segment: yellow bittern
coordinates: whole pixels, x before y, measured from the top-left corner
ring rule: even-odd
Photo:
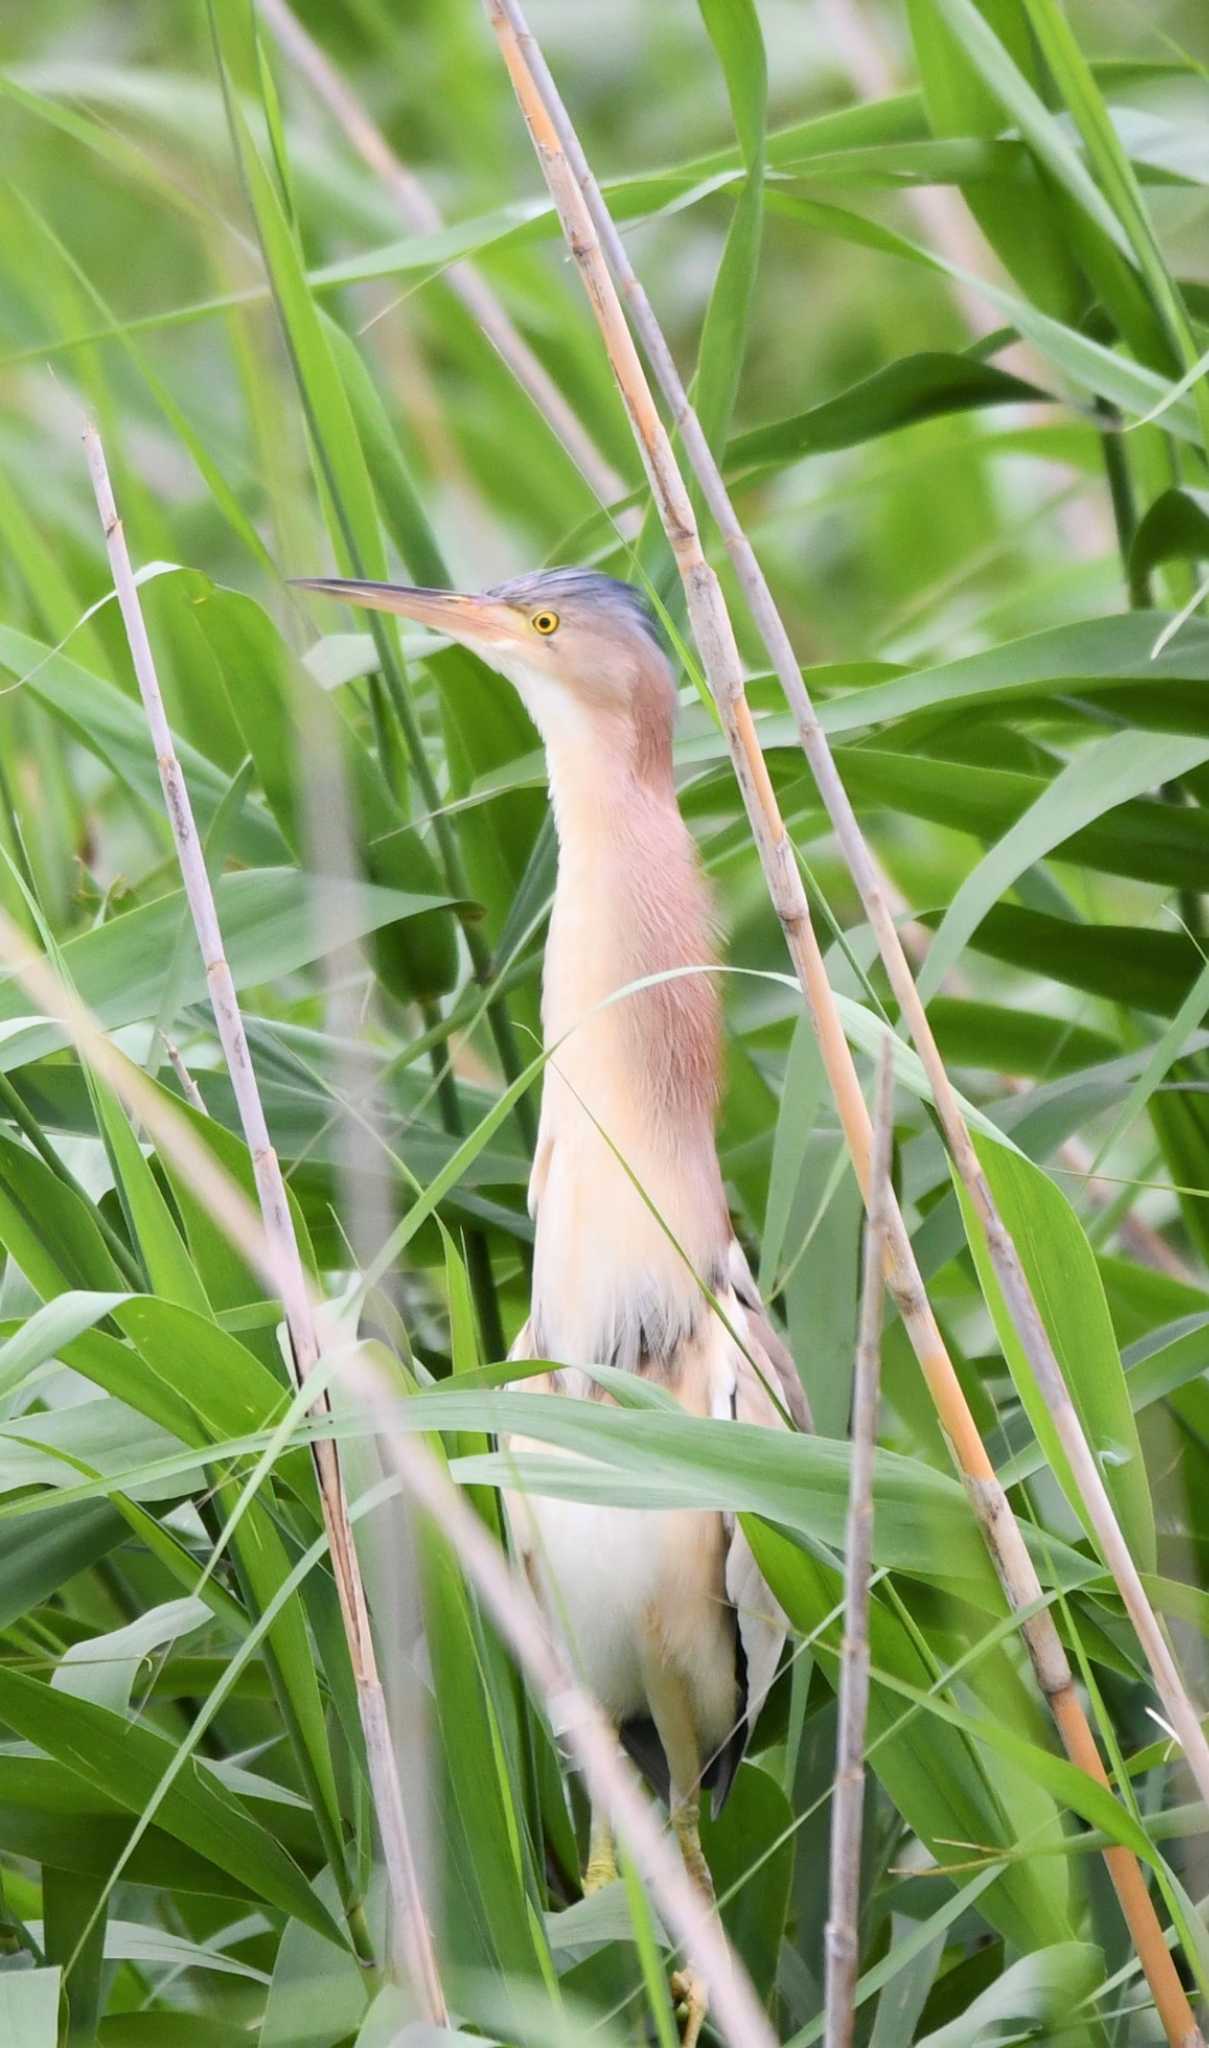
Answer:
[[[560,1361],[556,1370],[521,1384],[551,1393],[600,1394],[584,1366],[609,1365],[657,1380],[692,1415],[809,1428],[806,1398],[791,1358],[770,1324],[730,1220],[714,1138],[721,1042],[714,977],[699,970],[712,959],[710,902],[691,836],[680,814],[672,767],[676,688],[650,609],[637,589],[596,572],[560,569],[521,577],[479,595],[330,579],[306,579],[304,587],[408,618],[466,645],[515,686],[544,740],[559,853],[543,980],[543,1038],[555,1052],[547,1068],[529,1196],[536,1231],[531,1312],[511,1355]],[[623,1509],[528,1494],[509,1500],[512,1535],[548,1617],[623,1741],[665,1795],[689,1873],[713,1896],[698,1831],[700,1787],[725,1797],[776,1671],[787,1629],[735,1518],[717,1512]],[[585,1890],[617,1874],[607,1823],[594,1815]],[[681,1979],[688,2044],[700,2033],[705,2000],[692,1967]]]

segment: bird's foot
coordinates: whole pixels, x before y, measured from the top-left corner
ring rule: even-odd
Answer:
[[[603,1889],[617,1880],[619,1874],[612,1842],[606,1846],[595,1849],[591,1854],[582,1879],[583,1896],[589,1896]]]
[[[670,1982],[677,2017],[682,2027],[681,2048],[696,2048],[708,2010],[708,1998],[703,1978],[693,1969],[687,1968],[673,1973]]]

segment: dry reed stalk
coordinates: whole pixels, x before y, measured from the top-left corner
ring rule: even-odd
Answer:
[[[932,1031],[889,906],[878,866],[860,826],[799,669],[791,641],[658,324],[517,0],[485,0],[516,81],[518,71],[527,83],[526,119],[536,110],[548,137],[538,148],[545,168],[561,159],[609,291],[611,264],[702,491],[734,564],[741,588],[797,724],[799,739],[875,937],[894,994],[926,1072],[952,1162],[975,1207],[994,1269],[1031,1370],[1047,1404],[1106,1564],[1118,1588],[1167,1714],[1203,1798],[1209,1801],[1209,1744],[1114,1513],[1100,1468],[1086,1438],[1013,1241],[1003,1224]],[[638,379],[651,415],[662,430],[628,327],[629,377]],[[639,431],[639,415],[625,393],[632,422]],[[686,509],[690,504],[667,446]],[[750,725],[741,679],[738,699]],[[691,539],[701,554],[690,507]],[[580,249],[572,242],[572,252],[584,269]]]
[[[937,1045],[890,909],[877,863],[862,832],[763,571],[741,524],[663,335],[517,0],[485,0],[531,129],[538,119],[545,137],[534,136],[547,178],[560,161],[589,245],[569,244],[585,276],[598,258],[600,277],[590,291],[603,332],[605,320],[597,289],[612,295],[628,346],[626,404],[636,431],[663,430],[608,269],[611,265],[712,515],[735,566],[736,575],[797,724],[799,739],[861,900],[894,994],[926,1072],[951,1159],[972,1200],[1009,1313],[1055,1426],[1103,1557],[1125,1605],[1164,1708],[1203,1799],[1209,1800],[1209,1744],[1116,1517],[1097,1461],[1087,1441],[1016,1248],[1000,1216]],[[667,529],[683,573],[694,552],[705,567],[689,501],[668,443],[661,478],[666,488],[669,462],[689,524],[680,532],[680,506],[665,493],[663,502],[678,530]],[[727,616],[722,649],[735,663],[738,721],[745,751],[759,752],[742,685],[733,633]],[[716,638],[721,597],[715,580],[697,591],[696,613],[710,612]],[[695,599],[686,582],[691,617]]]
[[[870,1209],[865,1236],[861,1306],[855,1361],[851,1433],[852,1447],[845,1549],[846,1587],[838,1697],[837,1759],[831,1813],[829,1914],[825,1930],[825,2048],[850,2048],[854,2028],[865,1766],[864,1755],[870,1672],[869,1605],[873,1526],[873,1479],[879,1394],[887,1210],[891,1187],[893,1124],[893,1070],[889,1037],[883,1041],[876,1079]]]
[[[385,1454],[414,1498],[439,1526],[548,1709],[573,1707],[567,1738],[585,1772],[592,1798],[603,1809],[644,1875],[664,1922],[708,1972],[714,2013],[735,2048],[775,2048],[774,2036],[747,1975],[715,1917],[709,1913],[643,1795],[594,1702],[576,1686],[571,1672],[553,1645],[532,1593],[483,1524],[464,1504],[422,1440],[396,1429],[394,1412],[383,1400],[373,1370],[356,1360],[346,1368],[351,1385],[373,1406]],[[227,1238],[273,1291],[278,1286],[278,1258],[261,1215],[175,1107],[111,1042],[94,1017],[0,906],[0,963],[15,976],[45,1015],[61,1024],[80,1056],[106,1083],[188,1184]]]
[[[719,492],[746,594],[768,639],[781,636],[799,700],[806,697],[788,639],[706,446],[670,355],[516,0],[484,0],[543,172],[594,311],[684,587],[692,629],[718,708],[762,868],[809,1010],[866,1207],[871,1206],[871,1124],[812,923],[808,903],[747,702],[736,640],[716,575],[704,556],[692,504],[646,379],[601,243],[606,241],[629,306],[646,310],[640,327],[661,382],[675,392],[674,420],[716,515]],[[1027,1611],[1043,1599],[1035,1567],[973,1419],[932,1311],[897,1201],[890,1201],[886,1219],[887,1278],[1011,1607]],[[1135,1857],[1116,1847],[1104,1856],[1169,2040],[1181,2048],[1201,2040]],[[1052,1616],[1045,1607],[1020,1623],[1038,1677],[1070,1759],[1103,1785],[1109,1783]],[[876,871],[811,708],[809,757],[830,812],[864,898],[868,890],[881,909],[873,928],[888,923],[894,950],[922,1016],[913,980],[879,892]],[[929,1075],[936,1101],[954,1099],[942,1065],[940,1090],[931,1072],[940,1062],[934,1046]],[[1177,1688],[1199,1745],[1205,1742],[1182,1687]],[[989,1203],[989,1191],[975,1159],[972,1167]],[[954,1107],[970,1159],[973,1146]]]
[[[405,225],[416,235],[435,235],[445,227],[440,211],[417,175],[401,160],[348,85],[284,0],[258,0],[258,11],[285,52],[338,123],[350,143],[385,188]],[[481,272],[468,259],[452,263],[443,273],[444,281],[487,338],[604,507],[626,496],[627,485],[603,456]]]
[[[270,1138],[187,787],[176,753],[99,433],[90,422],[83,438],[116,592],[153,744],[183,883],[205,969],[213,1013],[251,1157],[273,1288],[282,1303],[294,1376],[301,1385],[318,1360],[320,1345],[313,1303],[298,1248],[281,1169]],[[388,1874],[399,1952],[425,2016],[437,2025],[448,2018],[432,1934],[421,1892],[389,1729],[375,1649],[335,1442],[315,1446],[315,1460],[323,1515],[360,1710],[371,1789]]]

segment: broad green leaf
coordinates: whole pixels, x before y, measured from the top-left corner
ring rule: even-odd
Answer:
[[[0,1627],[5,1627],[37,1607],[67,1583],[115,1550],[127,1533],[121,1516],[104,1501],[79,1504],[53,1504],[41,1515],[7,1531],[0,1566]]]
[[[1170,680],[1209,681],[1209,628],[1196,620],[1152,661],[1153,645],[1167,619],[1163,613],[1138,613],[1086,620],[1028,635],[1017,641],[851,692],[820,707],[823,724],[835,736],[899,720],[932,708],[1009,702],[1013,696],[1039,697],[1054,693],[1112,690],[1130,684],[1144,684],[1149,690]]]
[[[439,899],[321,877],[308,877],[291,868],[271,868],[224,876],[216,889],[216,905],[236,988],[255,987],[314,962],[333,946],[397,921],[444,907]],[[62,951],[76,991],[109,1029],[155,1015],[183,904],[182,895],[174,894],[130,911],[67,942]],[[13,1067],[63,1045],[63,1034],[59,1026],[37,1020],[18,1038],[0,1039],[0,1066]],[[30,1003],[12,982],[0,983],[0,1023],[30,1016]],[[181,1000],[194,1003],[206,997],[206,978],[196,946]]]
[[[740,1768],[722,1815],[703,1815],[702,1838],[719,1898],[724,1926],[756,1986],[775,1982],[781,1944],[785,1935],[794,1851],[792,1810],[778,1782],[768,1771],[747,1760]]]
[[[173,2011],[154,2009],[146,2012],[128,2012],[110,2015],[105,2022],[105,2048],[245,2048],[246,2034],[241,2026],[226,2019],[193,2011]]]
[[[151,1291],[205,1315],[210,1311],[203,1284],[189,1256],[180,1231],[122,1105],[104,1082],[94,1076],[92,1081],[119,1188]]]
[[[451,577],[433,527],[393,431],[369,365],[343,328],[330,321],[325,329],[357,427],[380,514],[417,584],[450,587]]]
[[[0,1753],[0,1828],[7,1853],[94,1878],[107,1879],[130,1833],[129,1815],[117,1799],[73,1774],[45,1755]],[[256,1900],[257,1891],[161,1829],[151,1827],[133,1853],[125,1874],[133,1884],[228,1900]],[[0,1972],[0,1983],[8,1981],[8,1972]]]
[[[693,387],[694,402],[703,431],[715,453],[721,453],[727,439],[739,387],[762,239],[768,70],[755,0],[699,0],[701,11],[723,71],[745,171],[704,320]]]
[[[891,807],[1004,845],[1018,827],[1026,844],[1033,818],[1038,835],[1053,835],[1042,849],[1092,869],[1175,886],[1194,886],[1209,854],[1209,825],[1194,808],[1138,799],[1113,802],[1114,784],[1107,779],[1108,817],[1095,803],[1092,749],[1076,754],[1064,792],[1052,796],[1059,782],[1001,767],[987,767],[907,753],[898,754],[867,747],[837,750],[837,760],[854,801]],[[1151,745],[1187,751],[1154,756],[1195,765],[1199,741],[1155,737]],[[1146,741],[1141,741],[1133,787],[1145,786]],[[1127,750],[1116,749],[1118,761]]]
[[[220,1312],[262,1302],[263,1281],[211,1217],[205,1203],[198,1198],[186,1176],[165,1163],[165,1171],[184,1224],[190,1248],[215,1309]],[[242,1135],[242,1119],[230,1088],[208,1080],[207,1089],[215,1114],[205,1116],[189,1103],[174,1102],[174,1106],[192,1125],[195,1139],[213,1153],[218,1163],[252,1202],[258,1199],[253,1161]],[[318,1270],[305,1215],[289,1178],[285,1189],[294,1231],[305,1269],[314,1277]],[[272,1332],[280,1319],[276,1309],[269,1314],[266,1342],[259,1348],[272,1373],[278,1372],[281,1358]],[[314,1144],[316,1133],[313,1125],[297,1149],[304,1152]],[[323,1128],[330,1128],[330,1106],[323,1104]],[[280,1114],[270,1122],[276,1136],[280,1136]],[[254,1051],[253,1058],[259,1070],[261,1063]]]
[[[265,1972],[227,1953],[215,1944],[204,1944],[139,1921],[111,1918],[105,1927],[104,1958],[110,1961],[131,1961],[173,1970],[194,1969],[240,1977],[252,1982],[267,1984],[269,1980]]]
[[[1112,1058],[1118,1046],[1110,1036],[1056,1015],[1048,1015],[1037,1010],[949,997],[934,997],[929,1007],[929,1018],[943,1055],[950,1065],[979,1067],[1015,1075],[1034,1075],[1045,1078],[1079,1071]]]
[[[1094,1254],[1072,1208],[1050,1178],[1028,1160],[976,1138],[976,1149],[1001,1217],[1015,1245],[1088,1443],[1098,1462],[1116,1514],[1139,1569],[1154,1570],[1156,1556],[1154,1515],[1140,1440]],[[1094,1542],[1094,1534],[1046,1403],[1007,1309],[970,1198],[963,1189],[960,1196],[967,1232],[984,1293],[1018,1393],[1049,1463]]]
[[[286,1406],[285,1390],[240,1343],[203,1316],[164,1300],[126,1296],[114,1317],[137,1349],[129,1353],[93,1334],[70,1347],[79,1368],[122,1394],[132,1407],[161,1420],[195,1446],[258,1426]],[[296,1595],[279,1606],[269,1629],[268,1648],[278,1680],[278,1702],[321,1811],[334,1854],[344,1829],[318,1679],[302,1606]],[[255,1614],[264,1614],[276,1599],[290,1569],[286,1549],[267,1509],[258,1502],[249,1509],[232,1540],[239,1570]],[[91,1438],[73,1445],[73,1454],[103,1465],[115,1456],[112,1448]],[[310,1500],[314,1481],[304,1453],[293,1469],[294,1483]],[[145,1445],[117,1450],[118,1465],[128,1467],[146,1456]],[[230,1482],[217,1490],[224,1509],[233,1506],[234,1490]],[[22,1425],[25,1439],[38,1435],[38,1418]],[[41,1543],[49,1550],[57,1532],[45,1531]],[[61,1445],[66,1434],[60,1424],[54,1438]],[[31,1470],[29,1477],[55,1476]],[[72,1413],[87,1422],[83,1409]]]
[[[995,405],[1046,400],[1049,394],[975,356],[929,352],[906,357],[886,366],[835,398],[828,399],[795,416],[771,422],[731,438],[726,451],[726,470],[739,474],[747,470],[780,466],[809,456],[863,443],[920,421]]]
[[[207,1603],[189,1597],[150,1609],[122,1628],[86,1638],[71,1647],[62,1658],[50,1683],[58,1689],[78,1698],[87,1699],[120,1715],[128,1711],[132,1693],[141,1673],[150,1670],[151,1653],[191,1633],[211,1619]]]
[[[814,1126],[825,1079],[817,1043],[809,1020],[804,1014],[794,1026],[781,1095],[781,1108],[777,1117],[761,1241],[759,1280],[761,1289],[767,1294],[781,1265],[791,1213],[806,1152],[808,1136]]]
[[[1004,2027],[1031,2035],[1043,2029],[1061,2032],[1076,2014],[1076,2009],[1098,1988],[1104,1977],[1104,1960],[1100,1950],[1090,1945],[1068,1941],[1043,1950],[1010,1966],[994,1985],[975,1998],[962,2014],[944,2026],[921,2037],[920,2048],[977,2048],[978,2043],[997,2036]]]
[[[766,60],[758,16],[750,0],[699,0],[702,15],[723,71],[742,157],[749,170],[764,152],[768,86]]]
[[[45,1962],[62,1970],[62,1992],[67,2005],[66,2048],[88,2048],[94,2042],[102,2006],[102,1977],[107,1918],[102,1888],[96,1880],[44,1866],[42,1874],[43,1921],[39,1932]]]
[[[0,1395],[7,1394],[49,1359],[57,1356],[61,1349],[107,1316],[127,1298],[124,1294],[70,1291],[55,1296],[33,1314],[0,1345]]]
[[[987,91],[1027,142],[1051,201],[1054,225],[1068,237],[1073,254],[1136,355],[1165,369],[1171,359],[1164,331],[1134,266],[1138,253],[1136,236],[1131,236],[1073,144],[1069,132],[1046,103],[1046,81],[1028,30],[1033,26],[1050,57],[1052,40],[1039,31],[1036,11],[1030,9],[1030,24],[998,0],[932,0]]]
[[[90,1702],[72,1698],[12,1670],[0,1671],[0,1718],[55,1759],[71,1776],[106,1792],[137,1814],[154,1791],[173,1754],[173,1743],[145,1724],[131,1723]],[[160,1827],[236,1875],[272,1905],[303,1920],[339,1947],[344,1939],[293,1860],[223,1787],[210,1767],[195,1757],[162,1797],[157,1810]]]
[[[1028,868],[1080,829],[1125,801],[1203,764],[1209,757],[1209,743],[1127,732],[1114,735],[1079,753],[1055,779],[1021,820],[992,848],[958,890],[937,931],[918,982],[924,998],[937,991],[984,916]]]
[[[364,1970],[349,1951],[334,1954],[330,1943],[308,1923],[291,1918],[277,1946],[271,1982],[258,2035],[257,2048],[333,2048],[351,2036],[367,2010],[368,1994]],[[337,1908],[334,1890],[325,1873],[316,1887],[333,1911]]]
[[[944,1950],[944,1935],[937,1935],[907,1961],[901,1960],[900,1968],[879,1997],[872,2030],[869,2037],[870,2048],[894,2048],[898,2042],[913,2039],[921,2012],[934,1983]],[[907,1944],[919,1932],[906,1917],[895,1914],[891,1922],[891,1953],[899,1961]]]
[[[173,1441],[167,1434],[115,1400],[85,1398],[56,1420],[52,1411],[43,1410],[11,1420],[0,1433],[0,1487],[15,1493],[33,1487],[51,1489],[42,1496],[27,1496],[9,1503],[13,1514],[41,1517],[42,1510],[51,1513],[64,1492],[75,1496],[74,1473],[114,1475],[172,1455]],[[184,1489],[170,1481],[161,1487],[151,1481],[148,1498],[177,1498]]]
[[[768,205],[785,216],[863,247],[871,247],[945,276],[985,300],[1013,329],[1032,343],[1075,387],[1141,418],[1162,410],[1167,432],[1200,445],[1202,434],[1197,412],[1186,389],[1176,388],[1166,376],[1114,350],[1080,330],[1075,315],[1060,319],[1040,309],[1044,288],[1036,299],[1019,295],[931,249],[848,210],[769,191]],[[1110,250],[1117,265],[1117,282],[1131,275]],[[1009,203],[1020,217],[1019,197],[1013,192]],[[1138,298],[1132,296],[1131,312],[1139,314]]]
[[[1173,1327],[1178,1331],[1163,1342],[1163,1331],[1155,1331],[1153,1349],[1148,1341],[1139,1354],[1139,1346],[1123,1355],[1129,1400],[1136,1416],[1155,1402],[1179,1395],[1182,1389],[1195,1386],[1209,1366],[1209,1339],[1205,1334],[1208,1316],[1192,1315]],[[1048,1461],[1036,1442],[1016,1453],[999,1469],[1002,1483],[1008,1488],[1044,1469]],[[1180,1411],[1178,1398],[1173,1404]]]
[[[1116,923],[1082,924],[1012,904],[999,904],[990,910],[968,942],[975,951],[1063,984],[1162,1015],[1174,1015],[1203,966],[1203,957],[1194,943],[1182,933],[1159,931]],[[926,913],[924,923],[939,924],[941,913]]]
[[[1180,290],[1168,266],[1126,148],[1112,120],[1093,73],[1063,12],[1052,0],[1027,0],[1028,14],[1042,54],[1080,134],[1089,161],[1148,291],[1149,299],[1172,353],[1185,371],[1196,365],[1200,351]],[[1198,380],[1192,388],[1204,434],[1209,438],[1209,395]],[[1045,132],[1052,139],[1057,125],[1050,120]]]
[[[524,1485],[561,1498],[607,1501],[618,1506],[703,1506],[758,1513],[838,1550],[843,1547],[850,1448],[842,1442],[652,1411],[637,1416],[560,1396],[441,1391],[417,1395],[399,1414],[404,1426],[486,1427],[502,1433],[512,1429],[577,1457],[508,1452],[458,1462],[457,1476],[466,1481]],[[966,1584],[969,1597],[984,1597],[990,1590],[990,1569],[961,1489],[953,1479],[915,1461],[882,1452],[875,1475],[875,1550],[878,1563]],[[1083,1567],[1061,1544],[1037,1542],[1036,1556],[1043,1577],[1083,1574]]]
[[[1161,563],[1180,558],[1203,559],[1209,557],[1209,492],[1188,485],[1164,491],[1148,509],[1140,522],[1131,547],[1130,560],[1133,573],[1143,577]]]
[[[64,654],[7,625],[0,625],[0,667],[38,699],[72,739],[102,760],[137,799],[145,819],[154,819],[166,845],[168,836],[158,773],[142,707],[105,679],[89,671]],[[200,826],[206,829],[227,788],[228,777],[187,742],[178,738],[176,749]],[[234,846],[244,860],[260,865],[282,859],[285,848],[272,820],[252,806],[241,817]]]
[[[427,1527],[420,1535],[420,1563],[430,1658],[439,1694],[459,1702],[459,1711],[433,1731],[442,1773],[447,1943],[451,1957],[464,1967],[491,1967],[506,1976],[541,1978],[544,1964],[526,1906],[526,1868],[521,1846],[521,1823],[483,1650],[481,1623],[477,1623],[456,1555],[436,1530]]]
[[[1001,1873],[993,1864],[970,1879],[925,1920],[893,1945],[890,1955],[862,1974],[857,1983],[854,2003],[858,2007],[883,1988],[894,1985],[899,1972],[912,1970],[938,1945],[943,1949],[945,1932]],[[897,2048],[902,2036],[901,2031],[888,2034],[882,2022],[884,1998],[879,2003],[872,2037],[878,2048]],[[821,2016],[817,2021],[793,2036],[785,2048],[808,2048],[823,2035],[825,2018]]]
[[[55,1175],[41,1158],[0,1133],[0,1240],[43,1298],[69,1290],[117,1292],[124,1281],[103,1239],[89,1203]]]
[[[1207,961],[1170,1023],[1157,1039],[1112,1126],[1100,1143],[1092,1168],[1093,1173],[1121,1135],[1148,1104],[1187,1045],[1189,1037],[1209,1009],[1209,961]]]
[[[1181,1060],[1169,1069],[1168,1085],[1150,1095],[1149,1117],[1161,1145],[1164,1164],[1177,1191],[1182,1218],[1202,1259],[1209,1257],[1209,1115],[1200,1097],[1201,1061]]]
[[[1118,219],[1088,171],[1055,115],[1045,106],[995,30],[1007,10],[992,3],[981,9],[975,0],[932,0],[970,61],[1006,113],[1010,115],[1053,180],[1062,187],[1102,233],[1122,254],[1130,254],[1129,241]]]
[[[1155,1872],[1180,1935],[1186,1957],[1202,1983],[1206,1972],[1205,1943],[1194,1913],[1189,1912],[1181,1886],[1134,1814],[1117,1802],[1109,1790],[1065,1759],[1022,1739],[993,1716],[973,1717],[935,1694],[925,1695],[890,1672],[878,1671],[879,1681],[891,1690],[1015,1764],[1040,1786],[1068,1805],[1073,1812],[1101,1827],[1114,1841],[1128,1848]]]
[[[944,10],[943,0],[909,0],[907,14],[921,77],[929,124],[935,133],[998,137],[1007,125],[1005,111],[964,35],[973,13],[980,51],[989,41],[996,55],[1001,51],[988,21],[1004,36],[1009,49],[1025,67],[1024,86],[1033,70],[1031,55],[1010,0],[984,0],[981,9],[968,8],[958,22]],[[997,255],[1036,306],[1064,320],[1077,315],[1080,303],[1079,281],[1054,200],[1041,177],[1029,165],[1019,181],[967,192],[967,201]],[[1010,59],[1004,50],[1000,69],[1011,70]]]

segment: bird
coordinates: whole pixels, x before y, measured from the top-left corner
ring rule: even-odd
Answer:
[[[517,690],[543,742],[559,856],[542,983],[543,1089],[529,1194],[534,1233],[531,1306],[509,1356],[552,1363],[550,1372],[516,1383],[528,1390],[608,1400],[591,1368],[608,1365],[665,1389],[690,1415],[809,1430],[804,1383],[765,1309],[730,1217],[716,1141],[722,1053],[714,910],[694,841],[679,808],[672,755],[678,689],[654,612],[639,588],[595,570],[569,567],[529,573],[476,594],[336,578],[295,579],[303,588],[407,618],[469,648]],[[532,1490],[507,1495],[510,1535],[547,1619],[622,1743],[664,1798],[688,1873],[712,1905],[714,1892],[700,1837],[701,1792],[724,1801],[780,1662],[788,1623],[762,1578],[738,1518],[706,1509],[643,1510],[552,1498]],[[673,1980],[686,2048],[696,2043],[706,2012],[705,1982],[690,1960]],[[590,1893],[618,1875],[607,1817],[592,1813],[583,1889]],[[513,1450],[541,1451],[542,1445],[514,1435]]]

